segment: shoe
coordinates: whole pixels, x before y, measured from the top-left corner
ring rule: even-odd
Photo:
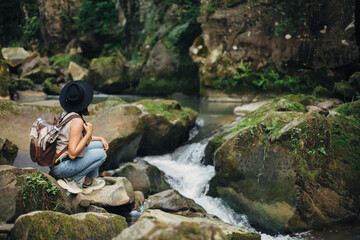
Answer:
[[[95,180],[94,178],[90,184],[87,184],[83,183],[82,186],[82,193],[86,194],[90,194],[92,191],[100,189],[105,186],[105,181],[103,179],[97,178]]]
[[[65,189],[69,192],[75,194],[81,193],[83,191],[77,185],[75,180],[67,178],[62,178],[57,181],[60,186],[64,189]]]

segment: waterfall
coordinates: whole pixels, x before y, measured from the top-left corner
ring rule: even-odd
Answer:
[[[157,156],[148,156],[136,159],[135,161],[139,161],[141,159],[157,167],[165,173],[166,180],[172,188],[180,192],[184,196],[193,199],[196,203],[200,205],[210,214],[216,215],[222,220],[227,223],[248,229],[255,232],[257,231],[251,227],[245,215],[242,215],[235,212],[219,198],[214,198],[206,195],[209,188],[209,181],[215,176],[215,167],[210,165],[206,166],[201,163],[201,161],[205,153],[205,148],[212,137],[197,142],[184,145],[175,150],[174,153]],[[300,239],[287,236],[276,236],[276,237],[261,233],[262,239],[291,240]]]

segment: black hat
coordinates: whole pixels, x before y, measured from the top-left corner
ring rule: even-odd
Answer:
[[[91,102],[93,98],[93,88],[88,82],[82,81],[72,81],[64,86],[61,91],[60,94],[59,98],[60,104],[65,111],[70,112],[80,112],[84,110],[88,107]]]

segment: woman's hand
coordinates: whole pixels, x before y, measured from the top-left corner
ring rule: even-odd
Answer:
[[[104,147],[103,149],[106,151],[109,149],[109,146],[105,139],[102,137],[100,137],[100,140]]]
[[[84,123],[84,125],[83,126],[87,134],[90,134],[91,137],[93,130],[93,125],[90,123]]]

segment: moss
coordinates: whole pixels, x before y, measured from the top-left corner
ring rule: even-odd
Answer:
[[[46,94],[51,95],[59,95],[61,90],[61,88],[56,85],[56,79],[53,77],[52,77],[45,79],[45,81],[43,83],[43,90]]]
[[[189,108],[185,107],[182,107],[180,103],[174,100],[161,100],[159,99],[155,100],[151,100],[145,99],[137,102],[134,104],[142,105],[145,107],[145,111],[151,114],[157,115],[158,114],[162,115],[169,121],[180,119],[183,125],[187,124],[190,120],[193,121],[195,120],[198,114],[193,110]]]
[[[127,226],[127,224],[124,218],[120,216],[110,217],[112,218],[96,217],[95,215],[89,214],[82,220],[77,219],[67,215],[53,213],[49,211],[39,212],[32,216],[26,216],[22,218],[20,223],[24,233],[21,233],[19,229],[15,229],[14,235],[20,238],[23,234],[27,234],[27,239],[98,239],[103,238],[110,239],[121,233]]]
[[[15,103],[12,101],[1,99],[0,100],[0,115],[3,115],[8,113],[6,112],[10,112],[15,115],[19,115],[19,111],[15,108]]]
[[[75,54],[66,53],[62,54],[58,54],[51,57],[50,60],[51,63],[58,66],[62,68],[67,68],[69,65],[71,61],[72,61],[78,64],[78,65],[86,67],[88,64],[88,62],[79,54]]]
[[[328,89],[321,86],[316,86],[318,87],[314,88],[312,95],[315,97],[322,97],[329,98],[333,95],[332,94]]]
[[[360,100],[357,100],[357,101],[344,104],[337,108],[336,111],[343,115],[343,116],[350,117],[351,117],[350,119],[359,126],[360,126]]]

